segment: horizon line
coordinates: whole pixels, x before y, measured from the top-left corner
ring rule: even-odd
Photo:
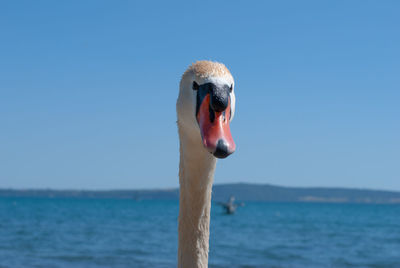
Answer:
[[[164,191],[179,190],[179,185],[176,187],[154,188],[119,188],[97,189],[87,189],[83,188],[79,189],[75,188],[53,188],[49,187],[37,188],[22,188],[4,187],[0,187],[0,191],[6,190],[17,191],[79,191],[96,192],[119,191]],[[233,185],[237,185],[242,184],[264,186],[268,186],[284,188],[310,189],[333,189],[350,190],[373,191],[396,192],[400,192],[400,190],[387,189],[375,188],[377,189],[369,188],[354,187],[332,186],[290,186],[273,184],[269,183],[249,182],[230,182],[226,183],[216,183],[212,186]]]

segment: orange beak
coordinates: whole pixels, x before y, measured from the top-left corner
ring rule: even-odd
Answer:
[[[236,147],[231,134],[230,127],[229,123],[231,114],[231,107],[230,98],[228,105],[224,111],[220,112],[216,112],[210,108],[210,94],[207,94],[204,98],[200,106],[199,110],[197,114],[197,119],[201,132],[203,144],[208,151],[218,158],[225,158],[234,152]]]

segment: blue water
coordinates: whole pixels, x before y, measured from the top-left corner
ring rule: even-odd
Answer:
[[[151,201],[113,200],[24,198],[0,198],[0,267],[125,267],[176,267],[178,203],[173,201]],[[209,261],[210,267],[394,267],[400,267],[400,205],[276,203],[264,203],[248,202],[245,207],[240,207],[235,215],[224,215],[219,207],[213,204],[211,222],[210,257]]]

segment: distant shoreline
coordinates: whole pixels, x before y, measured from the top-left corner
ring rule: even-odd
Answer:
[[[360,203],[383,204],[400,204],[400,191],[370,190],[346,188],[299,187],[286,187],[267,184],[232,183],[230,184],[218,184],[213,186],[213,201],[225,201],[231,196],[235,196],[237,200],[248,201],[283,202],[332,203]],[[117,199],[148,200],[179,200],[179,188],[173,189],[135,190],[63,190],[41,189],[28,189],[24,190],[18,189],[0,189],[0,197],[37,197],[60,198],[94,198]]]

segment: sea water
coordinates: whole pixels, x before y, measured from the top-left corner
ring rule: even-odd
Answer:
[[[177,201],[147,201],[100,199],[23,198],[0,198],[0,268],[52,267],[175,267],[177,260],[177,221],[179,205]],[[209,262],[209,267],[396,267],[400,267],[400,205],[352,204],[282,203],[247,202],[244,207],[239,207],[235,215],[225,215],[215,202],[212,207]]]

